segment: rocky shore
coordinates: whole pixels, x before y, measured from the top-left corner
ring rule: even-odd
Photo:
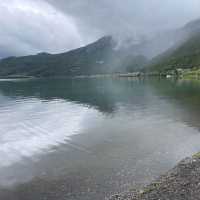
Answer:
[[[141,190],[133,190],[126,193],[112,196],[109,200],[200,200],[200,153],[199,153],[190,158],[187,158],[183,160],[174,168],[164,175],[162,176],[151,184],[145,187]]]

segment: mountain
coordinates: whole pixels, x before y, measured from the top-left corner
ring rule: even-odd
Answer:
[[[186,24],[181,30],[180,28],[179,33],[182,33],[182,37],[184,33],[184,37],[175,45],[168,49],[168,50],[152,59],[151,64],[149,64],[149,70],[154,71],[162,71],[180,68],[187,68],[200,67],[200,20],[196,20]]]
[[[132,52],[132,54],[136,56],[138,55],[142,55],[148,58],[149,60],[161,54],[166,52],[169,49],[174,48],[182,44],[189,38],[193,35],[194,35],[200,32],[200,19],[199,19],[191,21],[184,26],[180,28],[178,28],[174,30],[169,30],[158,33],[152,36],[144,36],[139,39],[136,43],[133,42],[134,38],[130,38],[122,42],[122,48],[124,47],[126,48],[126,52]]]
[[[200,19],[195,19],[197,20],[194,20],[186,24],[181,30],[182,31],[190,35],[193,34],[199,33],[200,31]]]
[[[145,68],[152,71],[162,71],[166,69],[181,68],[186,68],[200,65],[200,19],[198,19],[188,23],[183,27],[176,30],[168,31],[149,38],[144,38],[136,42],[134,40],[128,39],[119,45],[120,41],[116,41],[110,36],[106,36],[86,46],[60,54],[38,53],[40,54],[21,57],[11,57],[0,60],[0,76],[3,77],[29,76],[42,77],[54,77],[69,76],[88,75],[131,72],[138,71]]]
[[[73,76],[82,75],[103,74],[117,72],[125,72],[140,68],[145,65],[147,61],[144,56],[134,55],[130,52],[129,53],[122,50],[116,50],[116,43],[111,36],[106,36],[93,43],[86,46],[65,53],[57,54],[40,53],[36,55],[27,56],[21,57],[11,57],[4,59],[0,60],[0,76],[34,76],[38,77]]]

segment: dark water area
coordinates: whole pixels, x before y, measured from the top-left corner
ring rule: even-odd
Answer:
[[[200,151],[200,81],[165,80],[110,79],[52,79],[8,80],[0,81],[0,200],[65,200],[101,200],[112,194],[124,191],[149,182],[171,168],[181,159]]]

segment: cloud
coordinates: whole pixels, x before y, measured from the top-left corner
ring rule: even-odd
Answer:
[[[182,26],[190,20],[200,17],[200,0],[169,0],[165,1],[161,0],[78,0],[8,0],[0,2],[0,56],[32,54],[43,51],[54,53],[62,52],[71,49],[79,47],[95,40],[104,35],[114,35],[119,38],[126,37],[136,37],[153,35],[157,32]]]
[[[100,0],[102,1],[94,0],[45,0],[47,1],[65,13],[67,13],[74,17],[79,25],[82,34],[86,33],[95,33],[99,35],[107,34],[111,34],[123,36],[129,35],[148,34],[153,33],[157,31],[175,28],[182,25],[191,20],[200,16],[200,0],[166,0],[168,1],[159,0]]]
[[[52,6],[45,1],[35,0],[11,0],[7,1],[0,2],[0,23],[1,27],[0,32],[0,52],[2,56],[11,55],[21,55],[34,53],[42,51],[46,51],[54,53],[65,51],[69,49],[78,47],[78,46],[82,45],[82,40],[77,27],[75,23],[71,17],[66,14],[60,12]]]

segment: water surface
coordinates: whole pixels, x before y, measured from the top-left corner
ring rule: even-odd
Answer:
[[[187,81],[122,79],[33,79],[31,80],[4,80],[0,82],[0,184],[2,189],[0,193],[1,199],[24,200],[46,199],[51,200],[57,199],[82,200],[103,199],[111,194],[129,189],[136,186],[145,184],[174,166],[179,160],[200,150],[200,83]]]

